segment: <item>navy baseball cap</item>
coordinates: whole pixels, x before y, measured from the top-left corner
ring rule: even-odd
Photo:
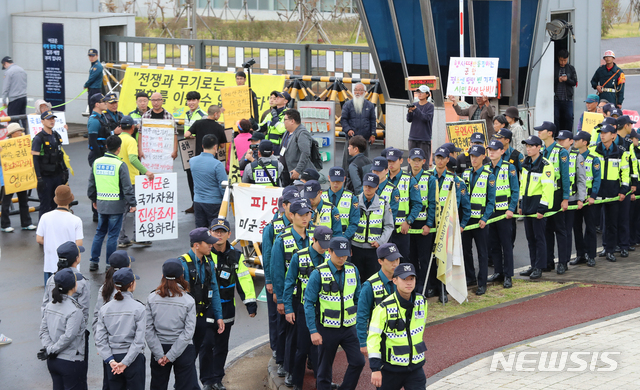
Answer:
[[[573,134],[571,131],[567,130],[561,130],[556,137],[556,139],[560,140],[569,139],[574,139]]]
[[[617,125],[620,126],[628,124],[635,124],[636,122],[637,121],[633,121],[628,115],[623,115],[617,118]]]
[[[67,241],[62,244],[57,248],[57,252],[59,260],[67,262],[67,266],[70,266],[76,260],[80,253],[84,252],[85,248],[81,246],[76,245],[76,243],[71,241]]]
[[[281,198],[283,202],[291,202],[294,200],[302,198],[299,192],[295,186],[288,186],[290,187],[285,187],[282,193]]]
[[[288,101],[291,101],[291,97],[289,93],[286,91],[282,91],[284,92],[276,92],[276,96],[284,98]]]
[[[330,242],[333,237],[333,233],[331,229],[325,226],[318,226],[315,230],[313,236],[315,239],[323,249],[328,249],[330,245]]]
[[[486,152],[484,147],[480,145],[473,145],[470,149],[469,154],[470,154],[477,157],[478,156],[484,155]]]
[[[554,123],[549,121],[544,121],[540,126],[534,127],[535,130],[540,131],[546,130],[550,131],[554,134],[556,134],[556,127]]]
[[[505,128],[502,128],[498,130],[494,136],[497,138],[508,138],[506,139],[512,140],[513,135],[511,131]]]
[[[502,142],[497,140],[492,140],[487,147],[487,149],[498,150],[503,150],[504,148],[504,146]]]
[[[402,257],[397,247],[394,243],[387,243],[378,247],[376,250],[377,257],[380,259],[385,259],[389,261],[393,261],[397,259]]]
[[[93,94],[90,98],[91,103],[94,104],[98,102],[103,102],[105,101],[105,97],[104,95],[100,93]]]
[[[596,94],[589,94],[585,100],[584,102],[589,103],[598,103],[599,101],[600,100],[598,95]]]
[[[382,171],[388,168],[388,162],[386,158],[384,157],[375,157],[373,160],[371,169],[373,170],[371,171]]]
[[[329,248],[333,250],[337,256],[341,257],[346,256],[350,256],[351,253],[349,240],[344,237],[333,237],[330,242]]]
[[[459,148],[452,143],[446,143],[441,146],[442,147],[448,149],[450,153],[459,152],[463,151],[461,150],[463,149]]]
[[[97,50],[92,48],[88,50],[88,54],[89,56],[98,55],[98,51]]]
[[[617,118],[609,117],[607,117],[603,119],[603,121],[598,125],[601,126],[608,125],[617,126]]]
[[[368,173],[363,176],[363,186],[376,187],[379,185],[379,176],[373,173]]]
[[[635,129],[632,129],[629,135],[630,138],[634,138],[639,139],[640,137]]]
[[[57,118],[55,114],[51,110],[47,110],[41,114],[41,120],[55,118]]]
[[[605,125],[596,131],[599,133],[603,133],[601,132],[608,133],[615,133],[617,132],[617,128],[615,126],[609,125]]]
[[[608,113],[610,113],[616,108],[615,105],[614,105],[610,103],[606,103],[602,108],[603,112]]]
[[[301,180],[309,181],[312,180],[319,180],[320,176],[317,170],[316,170],[312,168],[306,168],[302,173],[300,177]]]
[[[135,280],[139,280],[140,278],[139,276],[134,274],[132,268],[122,268],[118,270],[113,274],[113,281],[116,287],[120,287],[121,288],[131,283]]]
[[[522,144],[532,145],[536,145],[541,146],[542,144],[542,142],[540,138],[534,135],[530,135],[528,138],[522,141]]]
[[[331,168],[329,172],[330,181],[335,181],[344,182],[345,180],[345,170],[340,167],[336,166],[332,168]]]
[[[400,277],[398,278],[405,279],[410,276],[416,276],[416,274],[414,266],[410,263],[400,263],[395,269],[393,274],[393,278]]]
[[[226,219],[222,218],[217,218],[213,219],[210,226],[210,230],[213,231],[220,229],[224,229],[227,232],[231,231],[230,230],[230,224]]]
[[[449,158],[449,162],[447,162],[447,168],[453,170],[457,169],[457,159],[453,157],[450,156]]]
[[[404,153],[400,150],[395,148],[390,148],[386,153],[386,159],[392,161],[397,161],[397,160],[402,158]]]
[[[172,258],[167,260],[163,263],[162,270],[163,275],[166,279],[170,280],[174,280],[180,276],[180,275],[184,275],[184,269],[182,264],[180,260],[176,258]]]
[[[77,281],[85,279],[82,274],[73,272],[70,268],[65,268],[55,273],[54,278],[55,283],[59,286],[59,289],[69,290],[74,288]]]
[[[108,103],[111,103],[118,102],[118,98],[116,94],[114,93],[110,93],[106,95],[104,100]]]
[[[484,144],[485,142],[485,137],[483,133],[480,133],[476,132],[471,135],[470,140],[471,143],[480,143]]]
[[[120,121],[121,128],[123,126],[127,127],[135,125],[136,122],[135,122],[131,116],[125,115],[125,117],[124,115]]]
[[[136,259],[131,256],[124,250],[117,250],[111,254],[108,260],[109,265],[116,270],[124,268],[130,267],[131,263]]]
[[[259,145],[259,150],[262,155],[263,153],[263,157],[268,157],[268,156],[264,156],[264,153],[269,153],[269,157],[273,151],[274,146],[271,140],[262,140]]]
[[[410,150],[409,154],[409,158],[412,159],[419,158],[423,160],[426,159],[424,151],[420,148],[414,148]]]
[[[450,150],[446,148],[442,147],[441,147],[437,149],[435,153],[435,156],[448,157],[449,157],[450,153]]]
[[[318,193],[321,189],[321,187],[317,180],[310,180],[305,183],[304,184],[304,188],[303,192],[304,198],[309,199],[313,199],[317,197]]]
[[[190,241],[191,243],[200,242],[205,242],[209,244],[214,244],[219,240],[212,236],[209,229],[205,227],[201,227],[193,230],[189,233]]]
[[[312,211],[311,206],[306,199],[297,199],[291,203],[290,210],[291,213],[295,213],[301,215],[307,214],[308,213]]]
[[[255,130],[252,134],[252,135],[249,140],[252,141],[260,141],[265,139],[265,135],[263,133],[256,131]]]
[[[622,110],[618,108],[614,108],[611,113],[611,116],[621,117],[623,114]]]
[[[591,134],[585,131],[579,131],[574,137],[573,139],[576,140],[583,140],[585,141],[590,142],[591,138]]]

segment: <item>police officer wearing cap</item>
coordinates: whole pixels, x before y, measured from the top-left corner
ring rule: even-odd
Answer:
[[[312,216],[312,209],[308,199],[299,199],[292,202],[289,208],[291,219],[291,225],[285,228],[274,241],[271,254],[271,279],[273,286],[273,293],[277,301],[278,321],[278,343],[276,351],[276,362],[278,366],[278,376],[285,377],[293,371],[293,362],[296,349],[296,336],[294,327],[286,321],[284,302],[284,281],[289,268],[290,262],[296,252],[310,245],[310,237],[313,231],[309,229]]]
[[[89,111],[93,111],[93,104],[91,100],[91,97],[96,94],[101,93],[101,90],[103,82],[103,67],[98,58],[98,51],[95,49],[89,49],[88,53],[88,57],[91,64],[89,72],[89,78],[85,83],[83,88],[87,89],[89,100]]]
[[[615,54],[611,49],[604,52],[603,57],[605,64],[599,67],[594,74],[591,80],[591,85],[593,89],[596,89],[600,99],[605,99],[614,104],[620,108],[624,100],[625,74],[615,63]]]
[[[360,210],[358,206],[358,198],[351,192],[344,188],[346,173],[344,169],[336,166],[329,170],[330,188],[323,191],[321,197],[324,202],[329,202],[335,206],[339,212],[343,236],[351,240],[356,231],[360,217]]]
[[[427,300],[420,294],[415,292],[416,280],[416,273],[412,264],[402,262],[393,272],[393,282],[396,286],[396,292],[386,298],[373,310],[367,343],[371,372],[371,383],[379,389],[384,390],[420,390],[426,388],[426,378],[423,368],[425,361],[425,353],[427,349],[423,338],[427,314]]]
[[[467,285],[473,285],[476,281],[476,277],[472,249],[472,242],[475,242],[478,259],[478,270],[476,295],[483,295],[486,291],[488,267],[488,250],[487,245],[489,229],[486,228],[486,223],[492,215],[495,208],[496,186],[496,179],[489,166],[482,164],[486,158],[486,152],[484,146],[475,145],[470,148],[469,153],[471,157],[471,167],[464,172],[463,177],[469,192],[471,212],[469,224],[478,224],[480,228],[464,231],[462,235],[463,251],[467,281]]]
[[[276,187],[280,186],[280,181],[282,172],[284,169],[283,165],[273,153],[274,146],[272,142],[268,140],[262,140],[259,145],[258,152],[258,158],[249,165],[245,167],[242,178],[242,183],[249,183]]]
[[[487,148],[488,154],[491,161],[489,168],[495,179],[495,208],[491,219],[505,215],[504,219],[494,222],[488,226],[489,250],[489,258],[494,267],[494,274],[488,277],[487,282],[493,282],[498,281],[503,283],[503,288],[511,288],[514,267],[512,233],[514,227],[513,216],[517,209],[520,191],[517,171],[515,167],[510,161],[504,160],[504,144],[499,140],[492,140]]]
[[[124,115],[122,112],[118,111],[118,96],[112,92],[105,96],[106,107],[106,111],[104,112],[104,116],[108,124],[109,129],[112,133],[117,135],[121,133],[120,123]]]
[[[211,389],[213,384],[213,350],[216,336],[215,331],[219,334],[223,333],[225,328],[217,279],[215,273],[215,264],[211,255],[211,247],[219,240],[212,236],[208,228],[201,227],[193,230],[189,233],[191,248],[188,252],[178,258],[182,263],[184,271],[184,277],[189,283],[189,294],[194,298],[196,306],[196,326],[193,341],[196,356],[199,355],[200,379],[205,388]]]
[[[375,193],[388,203],[393,215],[394,223],[398,212],[400,195],[396,186],[389,180],[388,175],[389,170],[388,167],[388,160],[383,156],[374,158],[371,168],[372,173],[376,174],[379,178],[378,190]]]
[[[360,344],[361,352],[366,355],[367,353],[367,338],[370,320],[373,309],[383,301],[387,297],[397,291],[393,282],[393,275],[394,271],[399,264],[402,256],[394,243],[388,243],[382,245],[376,249],[376,253],[380,270],[363,282],[358,302],[358,314],[356,324],[357,333]]]
[[[88,143],[90,152],[88,157],[89,165],[92,166],[94,161],[105,154],[106,150],[106,140],[111,133],[111,129],[108,121],[103,113],[107,107],[107,98],[101,94],[97,93],[91,97],[93,110],[87,122],[88,136]]]
[[[632,206],[630,228],[630,249],[639,243],[640,243],[640,202],[634,202],[639,194],[640,196],[640,186],[636,186],[636,190],[635,193],[631,194]],[[631,153],[636,159],[637,162],[640,157],[639,138],[637,130],[633,129],[628,137],[632,140]]]
[[[77,281],[83,280],[83,275],[74,273],[71,268],[65,268],[56,273],[52,278],[54,282],[54,287],[52,291],[52,299],[43,309],[39,337],[43,347],[36,355],[41,360],[46,360],[48,369],[52,378],[54,389],[82,389],[87,388],[86,368],[85,357],[87,349],[85,335],[87,323],[83,316],[83,307],[73,297],[77,290]]]
[[[422,204],[422,208],[416,219],[411,225],[411,230],[419,230],[420,233],[411,234],[410,239],[410,261],[414,266],[417,272],[417,290],[422,292],[426,279],[426,274],[430,257],[433,240],[433,235],[430,234],[435,227],[436,191],[436,181],[432,176],[433,171],[423,169],[426,163],[427,157],[422,149],[416,148],[410,150],[409,155],[409,162],[411,170],[411,175],[416,182],[418,186]]]
[[[471,148],[475,145],[484,146],[485,142],[485,134],[477,132],[472,134],[470,138],[470,145],[469,150],[464,153],[457,156],[457,169],[456,173],[461,176],[467,169],[471,167],[471,158],[469,152]],[[489,163],[488,157],[484,163],[485,164]]]
[[[287,131],[284,124],[284,117],[287,110],[289,102],[291,101],[291,97],[289,93],[285,91],[281,92],[273,91],[271,95],[275,94],[276,98],[275,102],[276,106],[267,114],[262,123],[259,124],[261,132],[265,134],[265,139],[270,140],[274,145],[274,154],[279,155],[283,137]]]
[[[316,389],[321,390],[331,390],[332,367],[339,345],[343,349],[346,355],[348,366],[342,383],[339,389],[346,390],[354,390],[357,386],[360,374],[365,364],[364,357],[361,353],[355,327],[356,323],[357,307],[361,287],[358,269],[351,263],[347,262],[347,258],[351,255],[350,244],[345,237],[332,237],[329,248],[330,259],[315,269],[310,276],[305,293],[304,307],[307,326],[311,335],[312,344],[319,346],[319,363],[317,373],[317,382]]]
[[[143,390],[145,385],[145,360],[144,351],[145,343],[146,321],[145,305],[132,297],[136,287],[136,280],[140,278],[129,268],[122,268],[114,273],[113,281],[117,291],[113,299],[107,303],[100,309],[94,337],[97,350],[102,360],[112,368],[108,371],[109,389],[118,389]]]
[[[175,375],[175,388],[179,390],[191,390],[198,387],[195,363],[195,348],[192,342],[196,324],[196,312],[194,298],[188,294],[189,284],[184,278],[184,271],[181,261],[175,257],[164,262],[162,269],[162,278],[157,288],[151,292],[147,299],[146,312],[146,329],[145,336],[152,358],[150,363],[151,377],[150,389],[167,389],[172,367]]]
[[[223,218],[217,218],[212,221],[210,229],[212,236],[219,240],[213,244],[211,255],[214,263],[218,286],[220,290],[220,297],[225,328],[223,332],[215,336],[215,341],[213,355],[214,366],[213,371],[213,390],[223,390],[227,389],[222,385],[222,380],[225,374],[224,368],[228,352],[230,332],[235,320],[235,297],[234,287],[247,309],[250,318],[255,317],[257,310],[257,304],[255,290],[252,277],[244,262],[244,255],[232,246],[228,241],[231,235],[229,222]]]
[[[524,160],[524,155],[511,144],[513,137],[513,133],[509,129],[503,128],[498,130],[494,136],[495,138],[503,144],[503,148],[504,152],[501,158],[505,161],[507,161],[514,166],[519,174],[521,171],[521,165]]]
[[[363,279],[367,279],[378,271],[379,266],[375,263],[377,258],[376,252],[377,248],[387,243],[390,238],[395,225],[392,212],[387,202],[382,197],[377,194],[379,178],[375,173],[366,173],[363,179],[363,193],[358,196],[358,206],[360,210],[360,217],[356,231],[353,236],[351,243],[352,254],[351,261],[358,269]]]
[[[334,237],[342,236],[343,234],[340,212],[331,202],[324,200],[322,196],[323,192],[319,183],[315,180],[310,180],[305,183],[304,187],[303,196],[308,200],[313,212],[311,223],[312,229],[318,226],[326,226],[332,229]]]
[[[614,143],[624,150],[623,159],[623,165],[628,165],[630,170],[630,189],[631,193],[635,193],[638,183],[638,161],[631,149],[633,145],[630,136],[633,129],[632,125],[636,123],[627,115],[621,115],[616,119],[617,131],[617,137]],[[630,226],[631,204],[631,196],[626,196],[624,200],[620,202],[619,221],[618,247],[616,247],[616,252],[620,252],[621,257],[628,257],[628,251],[633,250],[630,245]]]
[[[532,279],[539,279],[542,275],[542,269],[546,267],[547,261],[547,244],[545,234],[545,222],[544,214],[553,207],[555,182],[553,164],[542,155],[543,142],[538,136],[530,136],[522,142],[526,145],[527,155],[523,163],[520,187],[520,210],[519,214],[528,216],[524,220],[526,236],[528,244],[531,266],[527,270],[520,272],[520,276],[528,276]]]
[[[318,348],[312,344],[304,312],[304,293],[310,276],[314,269],[323,264],[328,256],[327,252],[333,233],[328,227],[320,226],[315,229],[310,246],[299,250],[292,257],[286,277],[283,295],[287,322],[293,325],[297,334],[297,345],[294,362],[291,374],[293,380],[288,384],[293,384],[294,389],[302,389],[308,354],[315,376],[318,368]]]

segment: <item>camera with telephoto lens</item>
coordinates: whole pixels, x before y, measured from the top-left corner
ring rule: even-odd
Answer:
[[[257,150],[259,146],[259,144],[250,144],[250,149],[253,151]]]
[[[244,63],[242,65],[243,68],[249,68],[255,64],[256,63],[255,59],[251,58],[251,59]]]

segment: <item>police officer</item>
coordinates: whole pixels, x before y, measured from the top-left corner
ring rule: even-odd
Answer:
[[[181,261],[174,257],[164,262],[162,269],[162,278],[160,284],[147,298],[146,313],[146,341],[152,355],[152,359],[150,363],[151,377],[150,390],[167,390],[172,367],[175,375],[175,388],[179,390],[191,390],[198,386],[195,364],[195,348],[192,342],[196,324],[196,312],[194,298],[187,293],[190,284],[184,279],[184,271]]]
[[[466,170],[471,167],[471,159],[469,151],[474,145],[485,146],[485,134],[477,132],[472,134],[470,138],[470,145],[469,150],[464,153],[457,156],[457,169],[456,173],[461,176],[464,172]],[[488,157],[484,163],[485,164],[489,163]]]
[[[136,281],[140,278],[129,268],[122,268],[114,273],[113,281],[117,291],[113,299],[104,305],[99,312],[95,336],[96,348],[102,360],[110,366],[109,377],[109,389],[120,389],[143,390],[145,383],[145,358],[144,353],[146,325],[145,305],[132,297],[136,287]]]
[[[425,353],[427,349],[423,337],[427,314],[427,301],[422,295],[414,291],[416,283],[416,272],[412,264],[402,262],[393,272],[393,282],[396,286],[396,292],[384,299],[373,311],[367,344],[369,355],[369,362],[371,369],[371,383],[379,389],[384,390],[417,390],[426,388],[426,378],[423,368],[425,361]]]
[[[287,322],[294,325],[297,336],[297,345],[292,372],[292,382],[294,389],[302,389],[308,354],[315,376],[318,365],[318,348],[312,344],[304,312],[304,292],[311,274],[316,268],[325,262],[326,255],[333,233],[330,228],[323,226],[318,226],[314,232],[311,245],[298,251],[292,257],[286,277],[283,295]]]
[[[381,199],[385,200],[390,207],[395,224],[396,217],[398,213],[400,196],[399,191],[393,183],[389,180],[388,175],[389,170],[388,167],[388,162],[386,157],[376,157],[373,161],[371,171],[379,177],[379,184],[376,193]]]
[[[234,286],[247,309],[250,318],[255,317],[257,310],[257,304],[255,290],[252,277],[244,262],[244,255],[232,246],[228,241],[231,235],[229,222],[223,218],[217,218],[212,221],[210,230],[212,236],[219,240],[214,244],[211,253],[215,266],[215,270],[220,291],[220,296],[225,327],[224,332],[216,335],[213,356],[214,365],[213,372],[213,390],[225,390],[222,381],[225,373],[224,368],[228,352],[230,332],[235,320],[235,309]]]
[[[496,179],[489,166],[483,164],[486,157],[485,147],[479,145],[475,145],[470,148],[469,153],[471,157],[471,167],[464,171],[463,178],[468,189],[470,197],[471,215],[469,224],[478,224],[479,228],[464,231],[462,235],[462,241],[466,275],[468,281],[472,282],[467,284],[471,286],[476,279],[471,242],[475,242],[478,259],[478,270],[476,295],[483,295],[486,291],[488,268],[488,252],[487,243],[489,230],[486,226],[487,222],[495,210]]]
[[[554,168],[551,162],[542,156],[541,151],[543,144],[541,139],[536,136],[530,136],[521,142],[526,145],[527,156],[523,162],[522,168],[520,210],[519,214],[527,216],[524,221],[530,257],[531,266],[527,270],[520,272],[520,276],[527,276],[531,279],[539,279],[542,275],[542,269],[546,267],[547,262],[546,252],[545,223],[544,214],[553,207],[555,182],[554,175]],[[530,217],[533,213],[536,217]]]
[[[342,236],[342,227],[340,214],[337,208],[330,202],[322,199],[322,192],[320,184],[315,180],[310,180],[305,183],[304,188],[303,195],[309,202],[313,211],[312,219],[311,222],[312,228],[319,226],[326,226],[332,229],[334,237]]]
[[[184,269],[184,277],[189,283],[189,294],[194,298],[196,306],[196,326],[193,341],[196,356],[199,356],[200,379],[205,388],[211,389],[213,384],[211,380],[213,373],[213,349],[217,330],[218,334],[223,333],[225,328],[217,280],[214,274],[215,264],[211,255],[211,247],[219,240],[212,236],[209,230],[201,227],[193,230],[189,233],[191,248],[189,252],[179,257]]]
[[[409,257],[410,249],[410,238],[408,231],[422,209],[422,203],[417,182],[411,175],[401,169],[403,161],[403,151],[393,148],[388,150],[386,156],[388,163],[389,170],[388,177],[389,182],[396,186],[399,192],[399,199],[398,212],[395,218],[396,229],[392,234],[390,241],[395,243],[403,256]]]
[[[610,102],[615,104],[619,108],[621,108],[624,98],[625,74],[614,62],[615,54],[611,49],[604,52],[603,58],[605,62],[605,64],[599,67],[594,74],[591,80],[591,85],[593,89],[596,89],[599,95],[600,99],[605,99]]]
[[[494,136],[495,138],[503,144],[503,151],[502,160],[506,161],[514,166],[519,174],[521,171],[521,165],[524,160],[524,155],[511,144],[511,142],[513,139],[513,135],[511,131],[505,128],[501,128],[503,129],[498,130]]]
[[[253,161],[250,165],[245,167],[242,179],[242,182],[276,187],[280,185],[281,172],[285,169],[276,156],[273,156],[273,143],[267,139],[260,142],[258,150],[258,158]]]
[[[344,169],[336,166],[329,170],[330,188],[322,192],[321,198],[325,202],[329,202],[335,206],[339,212],[343,236],[351,240],[357,229],[358,223],[360,219],[360,210],[358,206],[358,199],[352,192],[344,188],[346,173]]]
[[[630,195],[631,199],[634,203],[632,205],[632,214],[630,226],[630,250],[635,249],[635,247],[640,241],[640,202],[635,202],[636,198],[640,195],[640,186],[636,186],[636,192]],[[638,134],[636,130],[631,130],[629,137],[632,142],[631,150],[632,154],[636,159],[637,162],[640,157],[640,149],[638,146],[640,143]]]
[[[357,267],[362,277],[367,279],[378,271],[376,249],[388,242],[394,228],[394,222],[391,210],[387,202],[376,193],[378,188],[379,178],[375,173],[366,173],[363,179],[363,191],[358,198],[358,206],[360,210],[360,217],[356,231],[351,242],[352,255],[351,260],[353,264]]]
[[[101,92],[103,81],[103,67],[98,58],[98,51],[95,49],[89,49],[88,53],[88,57],[91,63],[88,80],[85,83],[83,88],[87,89],[89,100],[89,111],[93,111],[93,104],[91,100],[91,97],[96,94]]]
[[[632,194],[636,192],[638,180],[638,160],[632,152],[632,141],[629,135],[633,129],[632,125],[636,123],[627,115],[621,115],[616,119],[617,131],[617,137],[614,143],[624,150],[623,159],[623,164],[629,166],[630,170],[630,190]],[[626,196],[624,200],[620,202],[619,221],[619,233],[618,246],[615,251],[620,253],[621,258],[628,257],[628,251],[632,250],[630,244],[630,226],[631,204],[631,196]]]
[[[367,339],[369,324],[373,310],[378,305],[387,297],[397,291],[393,282],[393,272],[398,265],[402,257],[395,244],[391,243],[387,243],[382,245],[376,249],[380,270],[363,282],[358,302],[358,312],[356,326],[361,352],[366,355],[367,353]]]
[[[274,145],[274,154],[279,155],[283,137],[286,131],[284,124],[284,118],[288,105],[291,100],[291,97],[289,93],[285,91],[282,92],[274,91],[270,94],[276,96],[276,107],[271,110],[260,125],[260,131],[265,133],[265,139],[270,140]]]
[[[494,266],[494,274],[488,277],[487,282],[503,281],[503,288],[511,288],[514,266],[512,237],[513,221],[513,216],[516,211],[520,193],[517,169],[510,161],[504,159],[504,144],[499,140],[492,140],[487,148],[488,154],[491,161],[489,168],[496,180],[495,203],[494,213],[491,215],[491,219],[505,215],[504,219],[489,224],[489,256]]]
[[[83,308],[73,297],[77,289],[77,281],[83,280],[83,275],[74,273],[70,267],[59,271],[52,278],[55,283],[52,293],[52,301],[47,304],[43,310],[40,328],[40,339],[43,347],[36,356],[41,360],[46,360],[48,369],[51,375],[54,389],[83,389],[87,388],[85,357],[85,333],[87,324],[83,317]]]
[[[111,130],[108,121],[103,113],[106,109],[107,105],[106,101],[106,97],[99,93],[92,96],[93,110],[87,122],[88,134],[89,153],[88,157],[89,165],[92,166],[94,161],[105,154],[106,150],[106,140],[111,133]]]
[[[141,125],[142,115],[149,110],[149,97],[146,92],[139,92],[135,94],[136,102],[136,109],[130,112],[128,115],[133,118],[136,124],[139,129]],[[137,134],[136,132],[136,140],[138,140]]]
[[[104,116],[108,124],[109,129],[111,133],[117,135],[121,133],[120,123],[124,115],[122,112],[118,111],[118,96],[114,93],[110,93],[106,95],[104,99],[106,103],[106,111],[104,112]]]
[[[195,91],[189,91],[186,96],[187,105],[189,109],[185,114],[184,129],[185,133],[189,130],[192,125],[198,120],[202,119],[207,118],[207,114],[200,109],[199,105],[201,96],[199,92]]]
[[[338,347],[341,346],[346,355],[348,365],[342,384],[339,388],[345,390],[353,390],[357,387],[359,377],[365,363],[364,358],[359,348],[359,343],[355,329],[357,310],[357,305],[361,287],[359,273],[356,267],[346,260],[351,253],[349,241],[343,237],[332,237],[329,248],[330,259],[324,264],[316,268],[311,275],[305,291],[305,300],[304,307],[307,326],[311,335],[312,344],[319,346],[319,363],[317,373],[317,390],[331,390],[332,368]]]

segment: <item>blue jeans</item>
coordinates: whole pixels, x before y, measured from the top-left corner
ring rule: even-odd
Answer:
[[[101,255],[102,246],[105,236],[107,236],[106,259],[106,264],[109,264],[109,258],[113,252],[117,251],[117,242],[122,223],[123,214],[99,214],[98,219],[98,224],[91,250],[91,262],[99,263],[100,253]]]

